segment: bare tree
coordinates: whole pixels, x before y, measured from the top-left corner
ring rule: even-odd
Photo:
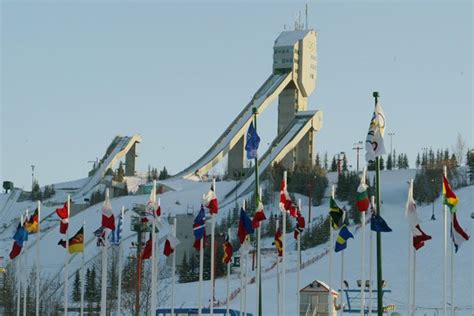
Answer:
[[[459,166],[461,166],[465,156],[467,145],[466,147],[466,142],[462,135],[458,132],[455,145],[452,148],[454,153],[455,153],[457,161]]]

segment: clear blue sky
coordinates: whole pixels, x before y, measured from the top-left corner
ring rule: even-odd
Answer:
[[[86,162],[102,156],[113,135],[141,134],[144,142],[139,148],[139,167],[145,170],[149,164],[161,168],[164,164],[173,174],[201,156],[224,130],[271,72],[273,42],[285,25],[292,25],[299,10],[304,11],[304,2],[237,1],[185,2],[97,2],[87,1],[43,2],[1,1],[1,115],[0,180],[11,179],[19,186],[29,188],[31,163],[35,165],[41,185],[84,177],[91,166]],[[350,164],[356,165],[352,144],[365,138],[373,106],[372,91],[379,91],[387,119],[387,132],[394,132],[393,145],[397,151],[407,153],[413,166],[415,155],[423,147],[446,148],[454,144],[458,131],[473,146],[472,60],[473,54],[472,1],[447,1],[331,1],[309,1],[309,24],[318,31],[318,64],[317,87],[310,100],[310,108],[324,110],[324,128],[317,136],[317,150],[332,155],[341,151],[350,152]],[[275,104],[261,116],[259,126],[263,143],[271,142],[276,133],[276,108]]]

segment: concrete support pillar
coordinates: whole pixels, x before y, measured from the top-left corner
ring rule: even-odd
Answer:
[[[242,136],[232,149],[228,152],[228,176],[232,179],[238,178],[237,174],[241,174],[244,170],[245,154],[245,150],[244,145],[245,147],[244,137],[246,136]]]
[[[314,133],[313,131],[309,131],[301,140],[295,150],[295,163],[299,166],[312,166],[314,161],[313,152],[314,137]]]
[[[130,149],[127,153],[125,159],[125,176],[134,176],[135,174],[135,164],[137,155],[136,154],[136,144],[138,143],[135,143]]]

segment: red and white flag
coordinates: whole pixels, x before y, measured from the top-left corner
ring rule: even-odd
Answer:
[[[297,217],[297,207],[293,202],[287,190],[287,185],[284,179],[283,179],[281,183],[280,200],[280,208],[284,211],[285,211],[295,218]]]
[[[66,201],[62,207],[56,209],[56,213],[60,219],[60,233],[62,234],[66,234],[68,227],[69,215],[68,204]]]
[[[179,244],[181,242],[172,234],[168,234],[166,241],[165,240],[164,250],[163,252],[165,256],[167,256],[171,255]]]
[[[451,234],[455,250],[456,253],[459,249],[460,245],[465,241],[469,240],[470,236],[463,230],[459,223],[457,219],[456,213],[452,213],[452,223]]]
[[[406,210],[405,214],[408,220],[412,234],[413,238],[413,247],[417,250],[424,246],[424,242],[428,240],[432,239],[432,237],[428,235],[421,229],[420,225],[420,221],[417,210],[417,206],[413,196],[413,181],[411,181],[406,205]]]
[[[107,188],[105,199],[102,208],[102,222],[101,226],[104,228],[107,228],[111,230],[115,230],[115,221],[109,197],[109,192]]]
[[[264,220],[266,220],[266,216],[264,212],[264,207],[262,201],[259,199],[258,209],[256,211],[254,216],[252,220],[252,227],[255,229],[260,227],[260,222]]]
[[[211,187],[207,194],[204,195],[202,203],[205,207],[209,209],[211,215],[212,214],[217,214],[218,212],[218,201],[217,197],[215,193],[215,190],[213,185],[211,185]]]

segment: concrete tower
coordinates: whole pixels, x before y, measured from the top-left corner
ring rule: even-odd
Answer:
[[[296,113],[307,110],[307,99],[316,87],[316,72],[317,68],[316,51],[316,32],[312,30],[283,31],[275,41],[273,55],[273,74],[292,72],[292,80],[279,95],[278,106],[278,135],[284,132],[294,118]],[[313,161],[313,132],[308,132],[295,149],[284,158],[283,163],[287,168],[292,168],[296,165],[312,165]]]

